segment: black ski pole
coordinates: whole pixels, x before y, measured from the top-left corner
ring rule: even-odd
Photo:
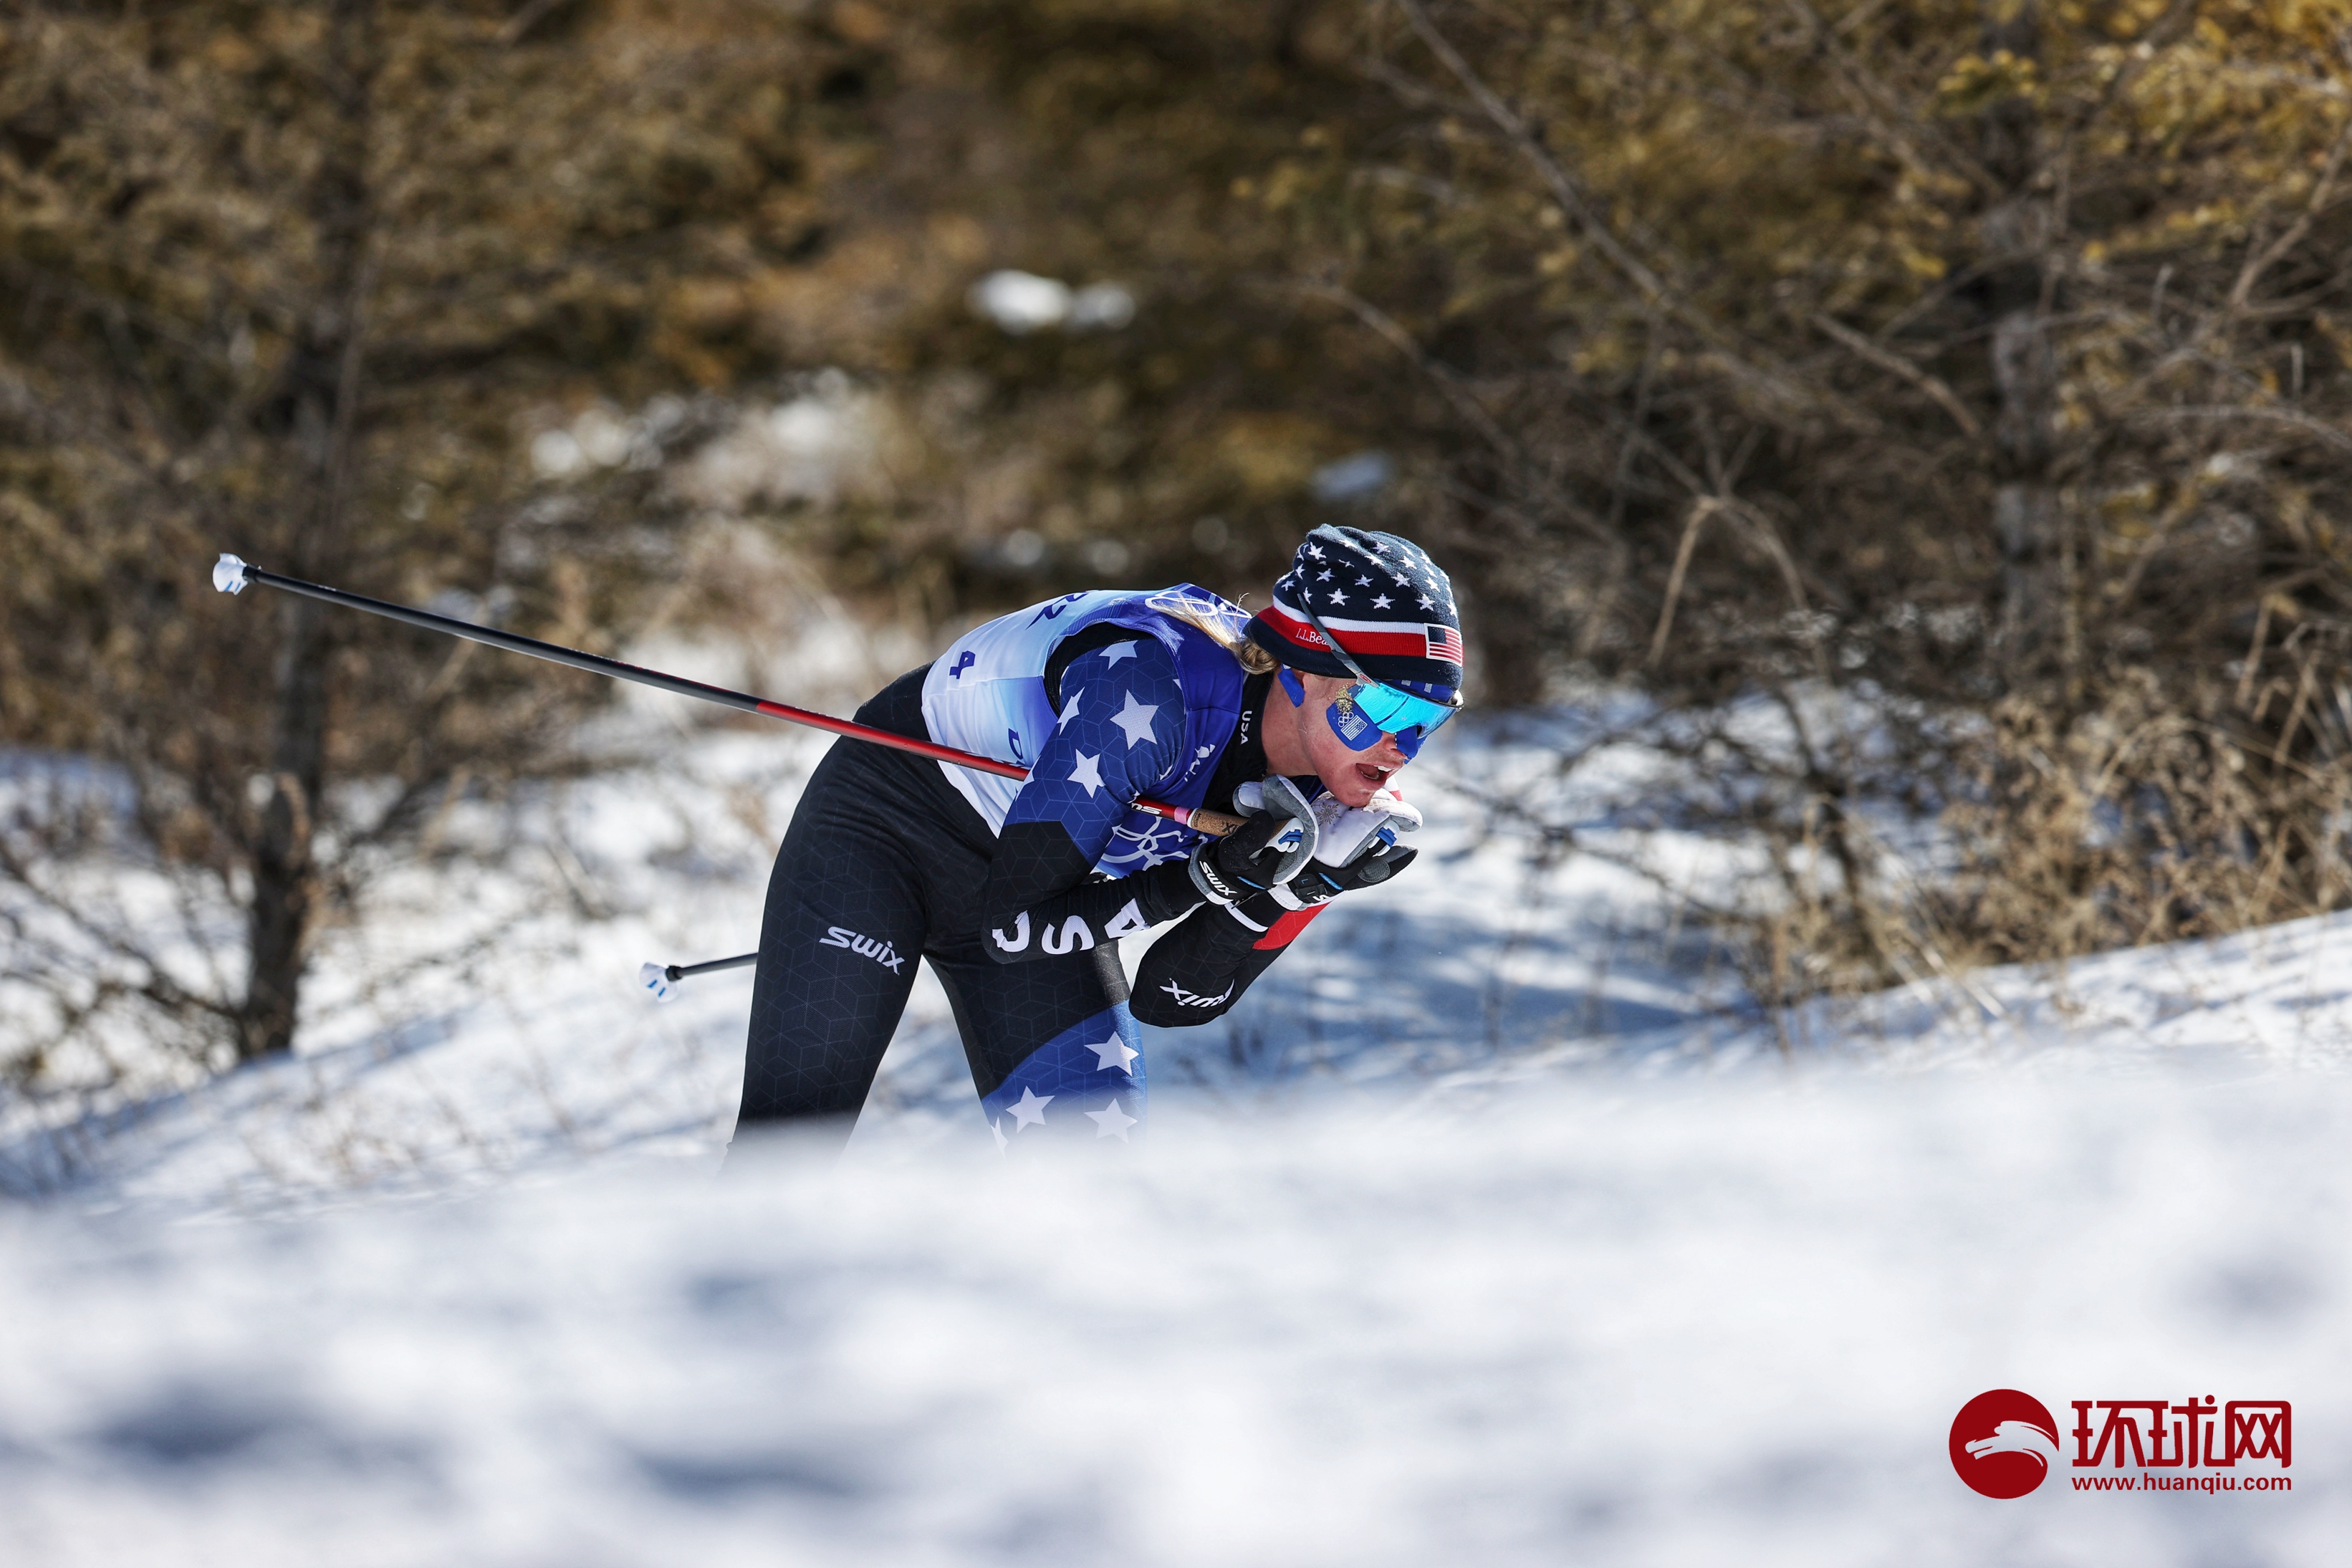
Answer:
[[[646,963],[641,967],[639,979],[642,986],[656,1002],[673,1000],[675,984],[688,977],[753,966],[760,956],[755,952],[727,958],[684,966]]]
[[[1029,770],[1014,764],[652,670],[407,606],[377,600],[283,576],[252,566],[233,555],[222,554],[213,570],[215,589],[233,595],[256,583],[565,665],[747,712],[782,719],[1006,778],[1026,779]],[[1243,819],[1224,813],[1138,798],[1131,806],[1211,836],[1223,837],[1241,826]]]

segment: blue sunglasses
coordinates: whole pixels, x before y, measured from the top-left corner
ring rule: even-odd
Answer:
[[[1421,692],[1374,680],[1353,660],[1301,595],[1300,608],[1337,657],[1357,680],[1334,699],[1325,713],[1332,730],[1351,751],[1364,751],[1376,746],[1383,734],[1393,736],[1405,758],[1412,759],[1433,733],[1462,708],[1460,692],[1435,685],[1408,683]],[[1297,704],[1304,701],[1304,686],[1287,668],[1282,672],[1286,690]]]

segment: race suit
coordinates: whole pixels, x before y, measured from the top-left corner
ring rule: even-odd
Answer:
[[[1315,913],[1254,920],[1247,909],[1208,904],[1192,883],[1187,863],[1202,835],[1129,804],[1138,798],[1232,812],[1234,788],[1266,775],[1261,725],[1272,677],[1246,674],[1227,645],[1167,609],[1178,597],[1237,630],[1240,612],[1188,584],[1160,592],[1078,592],[980,625],[930,664],[900,677],[857,711],[858,722],[1027,767],[1026,780],[1008,779],[850,738],[835,742],[814,774],[774,862],[761,938],[739,1125],[856,1114],[908,998],[916,956],[929,961],[949,997],[985,1116],[1001,1141],[1045,1134],[1127,1141],[1146,1116],[1146,1070],[1138,1019],[1166,1028],[1206,1022],[1223,1014]],[[1118,938],[1180,919],[1144,956],[1132,995],[1119,962]]]

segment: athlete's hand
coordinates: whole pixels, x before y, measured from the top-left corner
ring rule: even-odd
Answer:
[[[1229,905],[1274,886],[1291,847],[1282,841],[1297,835],[1297,825],[1292,819],[1263,810],[1248,818],[1243,826],[1229,835],[1203,845],[1191,862],[1191,881],[1211,902]]]
[[[1276,901],[1292,909],[1312,908],[1343,893],[1383,883],[1406,868],[1418,856],[1418,850],[1398,845],[1384,838],[1377,838],[1344,865],[1337,867],[1313,861],[1299,875],[1272,890]]]

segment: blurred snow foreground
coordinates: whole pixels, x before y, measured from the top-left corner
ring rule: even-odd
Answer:
[[[1848,1077],[1805,1085],[1602,1094],[1550,1085],[1480,1112],[1170,1124],[1130,1158],[981,1172],[945,1156],[837,1172],[784,1142],[737,1155],[718,1184],[635,1167],[530,1183],[465,1201],[382,1206],[292,1222],[170,1225],[152,1213],[16,1215],[0,1227],[0,1560],[38,1564],[1130,1563],[1134,1564],[2316,1563],[2347,1529],[2344,1214],[2352,1179],[2333,1152],[2352,1098],[2336,1080],[2242,1084],[2200,1094],[2116,1081],[1943,1079],[1937,1089]],[[1996,1504],[1963,1489],[1943,1453],[1952,1415],[1973,1394],[2011,1385],[2045,1399],[2232,1395],[2294,1402],[2293,1494],[2134,1498],[2061,1490]]]
[[[2343,1123],[2352,1109],[2352,917],[1759,1018],[1676,917],[1672,890],[1743,873],[1738,849],[1619,823],[1608,802],[1650,787],[1638,758],[1544,803],[1593,853],[1531,856],[1479,802],[1531,798],[1552,753],[1482,741],[1464,724],[1433,748],[1424,862],[1393,886],[1337,905],[1223,1026],[1151,1035],[1149,1136],[1005,1163],[979,1121],[942,996],[925,979],[847,1155],[747,1137],[712,1178],[731,1113],[748,976],[698,977],[661,1009],[633,995],[637,961],[720,956],[754,940],[766,859],[820,739],[730,731],[694,740],[655,770],[454,815],[447,832],[513,848],[488,870],[418,872],[320,960],[321,1009],[299,1059],[71,1119],[18,1102],[1,1124],[0,1267],[0,1562],[46,1564],[1118,1563],[1142,1564],[2305,1563],[2352,1534]],[[2009,1503],[1969,1492],[1944,1455],[1958,1406],[1996,1386],[2032,1391],[2068,1423],[2073,1398],[2289,1399],[2296,1408],[2292,1493],[2137,1497],[2045,1487]],[[498,931],[497,959],[455,979],[404,964],[470,920]]]

